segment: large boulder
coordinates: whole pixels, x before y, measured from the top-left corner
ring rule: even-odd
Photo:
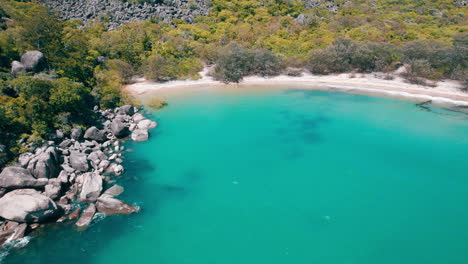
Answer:
[[[157,123],[153,121],[146,119],[145,120],[141,120],[143,121],[138,122],[137,127],[138,129],[142,129],[147,130],[154,128],[157,126]]]
[[[24,67],[26,71],[31,72],[39,72],[45,69],[46,65],[45,57],[42,52],[38,51],[30,51],[28,52],[27,52],[21,56],[21,63]]]
[[[100,130],[97,128],[93,126],[93,127],[88,128],[85,133],[84,136],[85,139],[95,140],[99,142],[104,142],[106,139],[105,132]]]
[[[19,72],[24,72],[26,71],[24,66],[21,62],[17,61],[14,61],[12,62],[11,73],[13,76],[17,76]]]
[[[88,156],[84,153],[81,153],[76,151],[72,151],[70,154],[69,159],[70,164],[72,168],[78,171],[82,172],[86,172],[90,169],[89,164],[87,157]]]
[[[116,112],[120,115],[127,115],[132,116],[134,113],[134,107],[130,105],[125,105],[118,108]]]
[[[123,116],[118,116],[112,121],[111,125],[111,129],[113,134],[118,138],[123,138],[128,136],[129,134],[130,136],[129,124],[125,122]]]
[[[100,197],[100,198],[105,197],[114,197],[118,196],[124,192],[124,188],[118,185],[113,185],[113,186],[106,190]]]
[[[94,204],[90,203],[88,206],[82,213],[80,217],[76,223],[76,226],[80,229],[85,229],[91,222],[96,212],[96,208]]]
[[[149,134],[147,130],[143,129],[137,129],[133,131],[131,135],[131,139],[136,142],[140,142],[148,140],[149,136]]]
[[[37,178],[53,178],[57,177],[57,176],[60,171],[60,156],[57,149],[51,146],[43,150],[42,150],[28,162],[28,166],[27,167],[30,172]]]
[[[79,195],[79,200],[85,202],[93,202],[97,200],[101,193],[103,189],[103,183],[102,178],[99,174],[92,172],[88,173],[86,173],[80,176],[81,187],[81,191]]]
[[[107,215],[126,214],[130,214],[135,212],[139,212],[140,208],[136,206],[132,206],[124,202],[112,197],[108,196],[100,196],[96,204],[96,207],[98,211]]]
[[[40,188],[45,186],[49,182],[45,179],[41,179],[39,180],[33,177],[29,170],[19,167],[6,167],[0,174],[0,188],[10,189],[31,188]]]
[[[58,179],[50,179],[47,185],[45,186],[44,193],[46,196],[54,200],[60,197],[60,196],[62,189],[62,182]]]
[[[19,190],[15,190],[8,193],[0,199],[0,217],[11,221],[31,223],[43,222],[52,217],[57,216],[60,212],[60,210],[53,200],[37,191],[33,189],[21,189]]]

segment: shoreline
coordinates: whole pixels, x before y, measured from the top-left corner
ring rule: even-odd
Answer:
[[[206,68],[199,74],[203,77],[198,80],[178,80],[160,83],[141,78],[137,79],[132,84],[125,86],[124,90],[137,97],[144,95],[172,91],[181,92],[189,90],[194,90],[206,88],[245,88],[252,87],[265,88],[302,89],[320,90],[334,92],[341,92],[409,101],[421,103],[430,101],[431,104],[436,106],[447,107],[459,106],[464,107],[468,106],[468,94],[460,90],[460,85],[457,81],[449,80],[438,81],[436,87],[430,87],[412,84],[405,82],[403,78],[393,75],[394,80],[385,80],[382,73],[358,74],[353,78],[351,73],[347,73],[335,75],[328,75],[322,76],[305,73],[299,77],[295,77],[283,75],[267,78],[256,76],[251,76],[245,77],[239,84],[225,84],[215,80],[207,75],[208,69]]]

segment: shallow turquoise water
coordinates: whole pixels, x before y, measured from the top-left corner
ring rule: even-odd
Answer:
[[[271,90],[232,92],[208,90],[181,96],[169,96],[170,106],[153,114],[160,125],[149,142],[126,145],[134,151],[127,154],[127,174],[119,182],[127,188],[122,199],[142,206],[142,213],[130,216],[108,217],[97,222],[85,232],[75,232],[71,226],[49,228],[43,235],[32,239],[25,249],[14,251],[5,259],[4,263],[120,263],[199,264],[318,263],[443,264],[468,263],[468,116],[439,109],[427,111],[407,102],[339,93],[277,89]]]

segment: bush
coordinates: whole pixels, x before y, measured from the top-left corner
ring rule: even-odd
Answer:
[[[181,58],[169,57],[167,58],[160,55],[156,55],[148,58],[145,66],[144,73],[146,78],[163,82],[172,80],[177,79],[197,79],[200,77],[198,73],[202,70],[203,66],[199,59],[195,58]]]
[[[280,74],[284,68],[284,64],[281,59],[269,50],[261,49],[250,50],[243,48],[236,44],[232,44],[221,51],[217,59],[213,75],[214,79],[227,83],[233,82],[238,83],[246,76],[255,74],[262,76],[272,76]]]

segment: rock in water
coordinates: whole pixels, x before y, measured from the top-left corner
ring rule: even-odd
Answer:
[[[91,203],[82,213],[81,216],[76,223],[76,226],[80,229],[85,229],[91,222],[96,212],[96,208],[94,204]]]
[[[149,136],[149,134],[147,130],[143,129],[137,129],[133,131],[131,135],[132,140],[136,142],[140,142],[148,140]]]
[[[106,138],[104,131],[101,131],[97,128],[93,126],[93,127],[88,128],[85,133],[84,136],[85,139],[95,140],[99,142],[103,142],[107,139]]]
[[[17,222],[35,223],[39,222],[43,222],[50,218],[58,215],[60,211],[54,201],[37,191],[32,189],[22,189],[18,190],[15,190],[8,193],[0,199],[0,216],[5,219]]]
[[[38,180],[33,177],[29,171],[23,168],[17,167],[6,167],[0,174],[0,187],[8,189],[31,188],[37,188],[44,187],[48,182],[46,179]]]
[[[103,189],[102,183],[102,178],[99,174],[92,172],[88,173],[86,173],[82,175],[81,174],[82,180],[82,184],[81,191],[79,197],[80,201],[87,202],[93,202],[97,200],[97,199],[100,195]]]
[[[89,163],[87,157],[85,153],[82,153],[74,151],[70,153],[69,161],[72,168],[81,172],[87,172],[89,169]]]
[[[24,67],[26,71],[31,72],[39,72],[45,69],[46,65],[45,58],[42,52],[38,51],[30,51],[28,52],[27,52],[21,56],[21,63]]]
[[[130,134],[129,125],[125,123],[123,118],[121,117],[123,116],[118,116],[112,121],[111,125],[111,129],[113,134],[118,138],[122,138],[126,137]]]
[[[118,196],[124,192],[124,188],[118,185],[115,185],[105,191],[101,196],[102,197],[114,197]]]
[[[96,207],[98,211],[103,213],[107,215],[126,214],[130,214],[136,212],[138,212],[140,208],[139,207],[135,207],[128,204],[119,200],[109,196],[100,196],[96,204]]]
[[[146,119],[141,121],[140,121],[137,126],[138,129],[142,129],[147,130],[154,128],[157,126],[157,123],[153,121]]]

